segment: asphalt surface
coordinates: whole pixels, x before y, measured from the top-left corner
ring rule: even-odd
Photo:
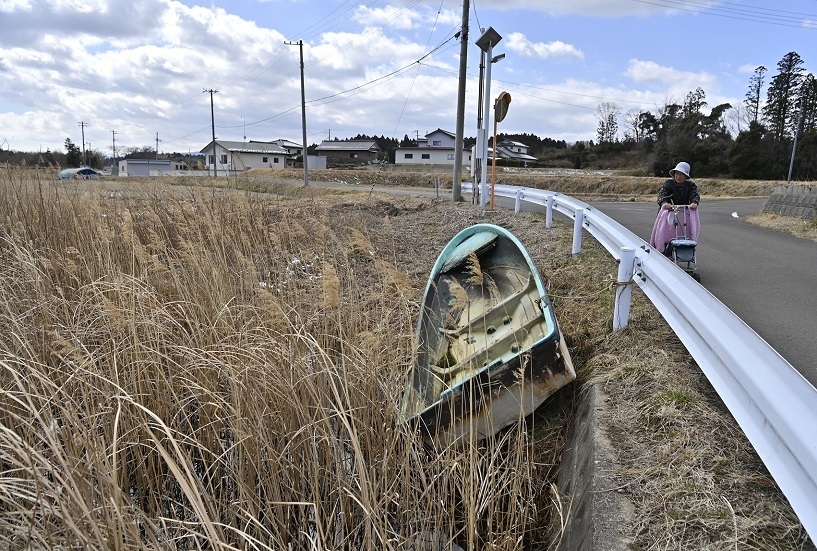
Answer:
[[[817,386],[817,288],[817,243],[753,225],[745,221],[745,217],[762,211],[766,199],[727,199],[702,201],[700,209],[701,229],[696,251],[701,284],[736,314],[798,370],[812,385]],[[657,212],[657,205],[650,203],[592,203],[596,207],[648,242]]]

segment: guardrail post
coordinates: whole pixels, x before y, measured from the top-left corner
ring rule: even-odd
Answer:
[[[584,210],[580,210],[575,212],[573,236],[573,241],[572,256],[578,256],[581,251],[582,239],[582,231],[584,219]]]
[[[515,208],[515,213],[519,213],[521,210],[521,202],[523,193],[523,189],[518,189],[517,191],[516,189]]]
[[[553,210],[554,200],[554,196],[548,195],[546,198],[546,228],[549,229],[552,227]]]
[[[613,314],[613,330],[615,331],[627,326],[629,321],[629,317],[633,280],[635,257],[635,248],[625,246],[620,248],[620,254],[616,286],[614,307]]]

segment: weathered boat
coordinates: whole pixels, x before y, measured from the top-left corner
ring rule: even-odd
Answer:
[[[429,442],[449,444],[469,433],[479,439],[490,436],[530,414],[557,390],[575,379],[575,370],[538,270],[525,248],[511,232],[496,225],[479,224],[461,231],[445,246],[432,269],[426,289],[417,326],[415,359],[408,376],[402,407],[408,422],[415,424]]]

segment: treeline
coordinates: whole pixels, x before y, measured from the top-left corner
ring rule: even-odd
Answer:
[[[574,166],[586,163],[602,165],[624,157],[643,166],[656,175],[663,175],[681,159],[692,163],[695,176],[725,175],[747,179],[787,179],[790,168],[794,180],[812,180],[817,178],[817,78],[805,69],[803,61],[797,53],[789,52],[777,63],[777,72],[767,81],[767,67],[759,66],[753,73],[743,102],[739,105],[721,104],[708,109],[705,92],[700,88],[689,92],[682,103],[668,102],[654,112],[633,110],[622,115],[616,104],[604,103],[597,110],[598,125],[595,144],[574,144],[571,152]],[[619,128],[619,120],[623,120],[623,128]],[[618,139],[622,129],[624,138]]]

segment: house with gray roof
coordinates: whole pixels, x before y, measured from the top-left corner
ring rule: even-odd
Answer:
[[[367,164],[378,159],[381,153],[381,149],[374,140],[323,140],[315,149],[317,156],[326,157],[327,163],[342,164]]]
[[[215,143],[215,159],[213,155],[213,142],[208,143],[200,152],[206,154],[206,166],[208,171],[215,167],[217,172],[226,171],[230,172],[247,170],[253,168],[286,168],[292,166],[294,157],[299,156],[301,152],[296,153],[277,143],[260,142],[254,141],[244,142],[221,140],[217,139]]]
[[[508,159],[525,162],[538,160],[537,158],[528,154],[529,147],[523,143],[507,139],[503,139],[497,141],[497,158]],[[488,148],[492,155],[492,148]]]

